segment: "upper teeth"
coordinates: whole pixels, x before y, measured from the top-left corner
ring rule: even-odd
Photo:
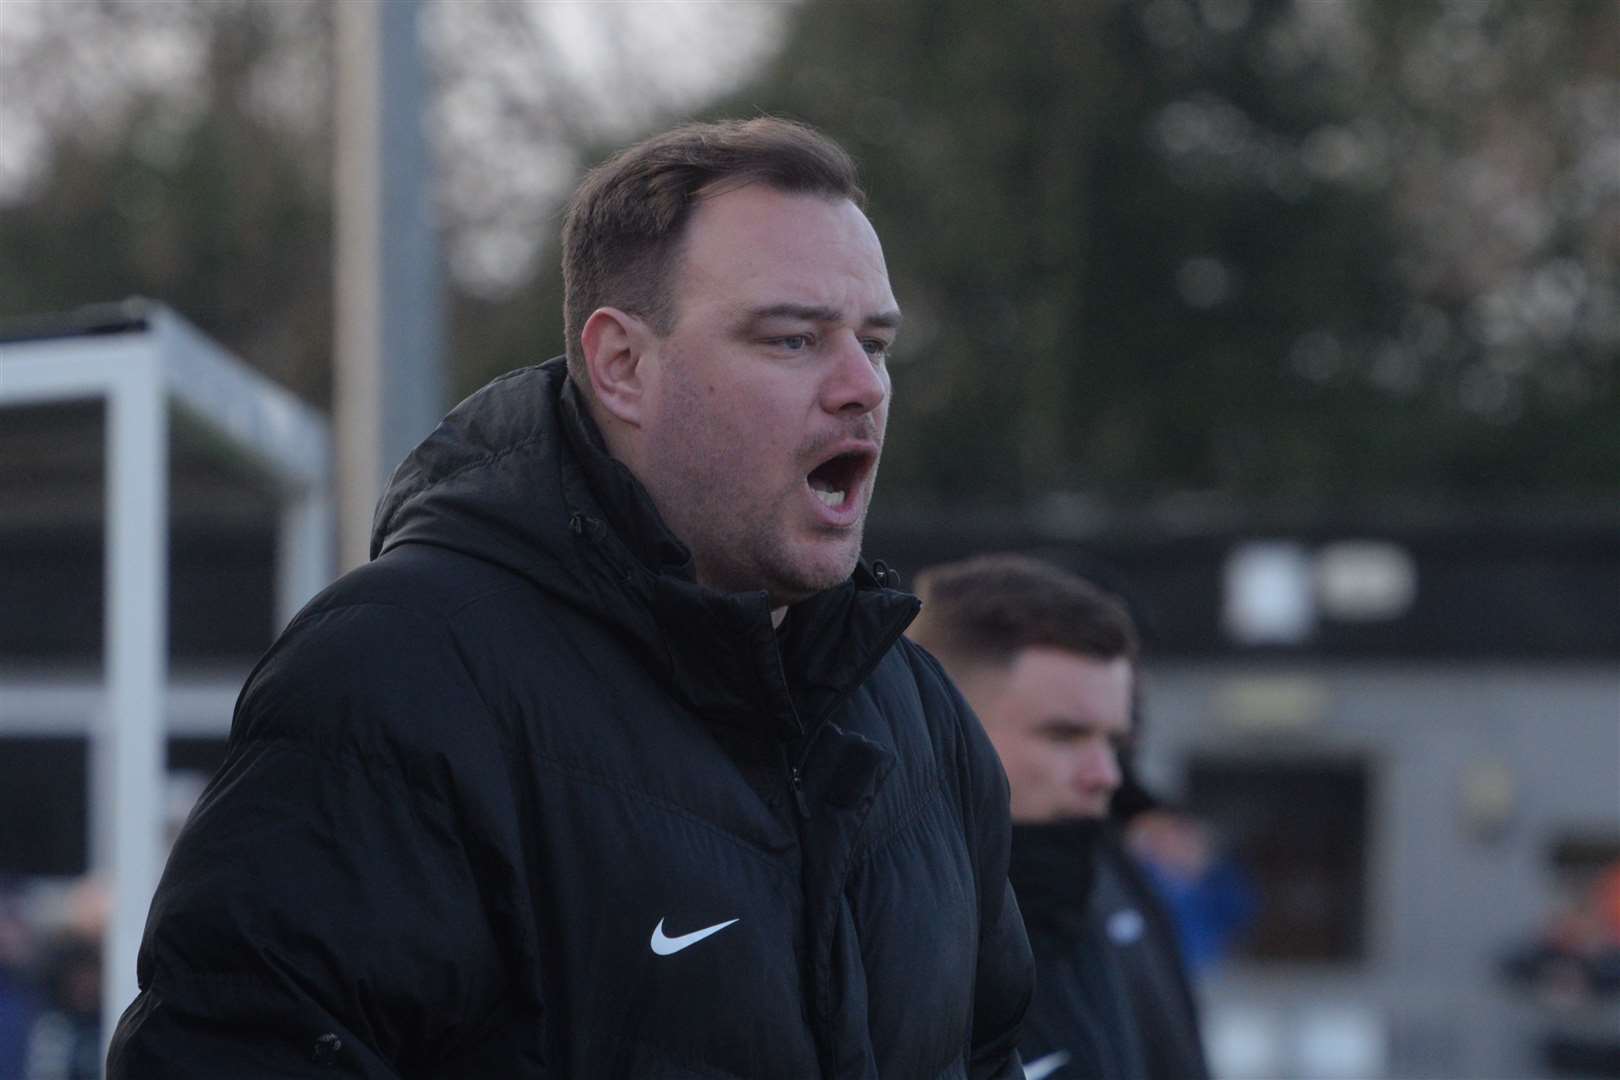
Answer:
[[[837,506],[844,501],[846,493],[842,490],[826,490],[812,489],[817,498],[830,507]]]

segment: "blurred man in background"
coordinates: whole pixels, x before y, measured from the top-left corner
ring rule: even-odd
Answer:
[[[1139,640],[1124,605],[1088,582],[1044,562],[1016,555],[989,555],[922,571],[916,584],[925,608],[907,633],[941,660],[985,725],[1008,773],[1014,820],[1011,877],[1037,959],[1037,991],[1020,1048],[1029,1078],[1124,1080],[1202,1080],[1207,1074],[1192,995],[1170,922],[1124,848],[1110,809],[1126,775],[1121,762],[1132,733]],[[1141,806],[1146,793],[1133,786],[1132,808]]]
[[[1173,920],[1186,968],[1195,977],[1223,964],[1259,912],[1259,897],[1249,875],[1207,822],[1174,807],[1163,805],[1145,792],[1139,800],[1117,795],[1112,818],[1123,828],[1127,844]],[[1134,783],[1127,767],[1126,790]]]
[[[1018,1027],[1032,989],[1028,944],[1007,883],[1008,791],[991,743],[939,667],[900,636],[919,605],[858,560],[890,399],[887,359],[900,316],[848,154],[809,127],[764,119],[685,126],[634,146],[595,169],[577,190],[563,229],[567,356],[504,376],[468,399],[397,469],[376,513],[371,560],[311,601],[252,673],[237,705],[227,757],[178,839],[155,898],[139,963],[141,994],[122,1019],[109,1056],[111,1076],[249,1080],[309,1073],[371,1078],[872,1077],[1016,1078]]]
[[[42,996],[41,1006],[28,1031],[26,1059],[21,1072],[0,1074],[28,1080],[99,1080],[101,1069],[102,1032],[100,1008],[103,942],[109,906],[109,894],[99,880],[90,876],[75,883],[56,901],[53,922],[42,938],[36,976]]]
[[[35,950],[32,928],[23,911],[23,897],[16,881],[8,876],[0,878],[0,1077],[23,1077],[30,1032],[41,1007],[34,982]]]

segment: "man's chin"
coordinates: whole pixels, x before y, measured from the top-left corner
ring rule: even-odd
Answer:
[[[793,565],[781,567],[776,581],[769,590],[772,606],[783,606],[797,603],[814,595],[840,585],[850,577],[858,563],[860,546],[858,538],[844,551],[810,551]]]
[[[1077,808],[1070,806],[1059,808],[1048,808],[1036,811],[1014,805],[1012,816],[1015,823],[1030,825],[1058,825],[1082,822],[1099,822],[1107,819],[1108,815],[1106,807],[1099,811],[1094,808]]]

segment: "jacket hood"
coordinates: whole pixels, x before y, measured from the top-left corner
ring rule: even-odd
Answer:
[[[881,587],[864,564],[844,583],[793,606],[780,636],[772,625],[766,592],[724,593],[696,584],[690,550],[666,528],[645,489],[622,463],[611,457],[559,358],[500,377],[461,402],[395,470],[376,509],[371,541],[373,559],[408,542],[437,545],[501,566],[628,638],[683,701],[717,720],[757,724],[763,713],[783,734],[795,735],[869,673],[921,606],[915,597]]]

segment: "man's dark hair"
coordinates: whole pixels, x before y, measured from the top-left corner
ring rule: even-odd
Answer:
[[[1031,647],[1050,647],[1105,661],[1122,657],[1134,664],[1139,650],[1136,628],[1123,602],[1080,577],[1041,560],[1011,553],[985,555],[929,568],[916,575],[916,590],[925,605],[907,635],[940,657],[948,665],[1009,664],[1020,650]]]
[[[688,124],[637,143],[601,163],[587,174],[571,199],[562,229],[565,333],[569,370],[576,383],[589,390],[578,338],[585,322],[597,307],[612,305],[647,320],[658,334],[667,334],[674,324],[673,272],[691,211],[699,198],[760,181],[784,192],[819,195],[865,205],[854,162],[840,146],[808,125],[773,117]]]

